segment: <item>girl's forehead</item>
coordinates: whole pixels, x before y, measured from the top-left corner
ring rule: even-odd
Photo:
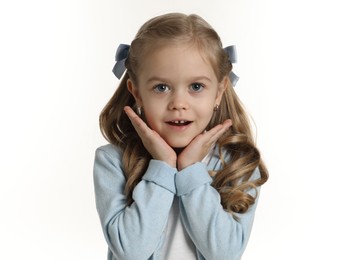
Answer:
[[[145,56],[140,63],[140,69],[138,74],[139,80],[143,82],[152,78],[165,78],[175,80],[179,80],[202,77],[211,79],[211,81],[215,82],[217,81],[214,69],[211,63],[200,49],[193,45],[183,44],[185,45],[166,45],[146,53]]]
[[[212,67],[214,63],[212,57],[211,53],[205,48],[193,42],[163,41],[162,43],[154,44],[147,46],[146,50],[142,50],[140,64],[143,65],[146,63],[150,63],[150,61],[159,59],[168,62],[188,62],[194,60],[200,60]],[[175,60],[168,60],[173,59]]]

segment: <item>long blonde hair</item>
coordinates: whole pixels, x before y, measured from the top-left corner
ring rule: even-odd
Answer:
[[[123,110],[124,106],[129,106],[136,108],[135,99],[128,90],[126,83],[129,78],[136,83],[138,79],[137,74],[140,68],[140,61],[144,54],[164,44],[189,42],[193,44],[207,56],[220,83],[231,72],[232,66],[227,54],[224,50],[219,36],[209,24],[197,15],[186,15],[178,13],[170,13],[153,18],[145,23],[140,29],[131,44],[128,57],[125,64],[127,71],[122,78],[118,88],[103,110],[100,116],[100,128],[105,138],[111,143],[120,147],[122,151],[123,170],[126,177],[125,192],[129,206],[133,201],[132,192],[146,171],[149,162],[152,158],[143,145],[141,140]],[[219,170],[209,173],[214,177],[212,185],[220,194],[222,207],[228,212],[244,213],[255,202],[255,198],[246,192],[261,185],[268,180],[268,172],[254,143],[247,115],[230,82],[224,94],[218,110],[214,114],[209,124],[208,129],[228,119],[232,119],[233,124],[229,131],[217,141],[220,151],[220,157],[223,167]],[[251,182],[250,178],[253,172],[258,167],[262,176],[258,179]],[[223,159],[228,152],[229,160]]]

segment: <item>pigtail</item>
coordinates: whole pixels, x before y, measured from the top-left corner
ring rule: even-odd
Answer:
[[[231,85],[230,85],[224,94],[219,110],[216,116],[221,121],[211,122],[213,126],[229,118],[233,120],[233,124],[229,131],[223,136],[218,141],[220,159],[223,165],[222,169],[212,173],[214,177],[212,185],[219,193],[221,198],[221,204],[226,211],[232,213],[244,213],[248,210],[250,206],[254,204],[257,196],[257,187],[265,183],[268,179],[268,172],[261,158],[260,152],[255,145],[253,140],[252,133],[247,114],[244,109],[241,102],[237,96]],[[260,177],[256,179],[251,179],[252,175],[257,167],[260,172]],[[254,196],[249,193],[252,189]]]

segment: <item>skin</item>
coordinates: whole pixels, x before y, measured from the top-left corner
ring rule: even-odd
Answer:
[[[130,119],[132,124],[142,140],[145,147],[154,159],[161,160],[181,170],[188,166],[200,161],[204,158],[215,143],[232,124],[231,120],[227,120],[207,131],[205,130],[214,112],[214,107],[220,104],[222,95],[226,88],[228,79],[226,77],[219,83],[211,65],[196,47],[186,44],[165,46],[147,54],[140,66],[137,86],[130,79],[126,82],[128,89],[135,99],[138,106],[142,107],[144,111],[145,121],[140,117],[129,107],[125,107],[124,110]]]

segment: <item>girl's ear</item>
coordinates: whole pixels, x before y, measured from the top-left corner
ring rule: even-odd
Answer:
[[[127,87],[128,91],[132,94],[135,99],[136,103],[138,107],[141,106],[142,106],[142,100],[139,93],[138,88],[136,87],[131,79],[128,79],[127,82]]]
[[[225,76],[221,82],[220,82],[218,86],[218,90],[216,98],[215,104],[218,104],[219,105],[221,101],[223,94],[225,91],[228,85],[228,78],[226,77]]]

